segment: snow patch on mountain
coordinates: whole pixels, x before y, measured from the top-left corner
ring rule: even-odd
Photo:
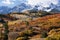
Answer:
[[[52,10],[54,7],[55,9],[55,5],[57,5],[59,1],[57,0],[28,0],[27,3],[28,4],[32,6],[34,9],[35,6],[39,6],[36,8],[39,10],[43,10],[48,12]],[[47,9],[48,7],[49,9]],[[53,4],[53,5],[52,6],[52,4]],[[49,7],[50,7],[51,8],[49,8]]]

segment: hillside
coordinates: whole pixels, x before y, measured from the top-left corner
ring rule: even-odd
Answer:
[[[14,23],[13,25],[10,24],[10,22],[7,23],[9,24],[8,26],[9,26],[9,29],[11,32],[20,32],[21,31],[22,33],[24,33],[24,30],[28,31],[27,30],[32,30],[31,32],[34,33],[37,33],[33,35],[34,37],[35,35],[41,35],[40,37],[44,37],[45,38],[45,36],[44,35],[48,35],[48,33],[50,32],[50,30],[52,30],[52,29],[57,29],[60,28],[60,14],[47,15],[47,16],[39,17],[34,19],[34,20],[31,20],[31,21],[15,21],[11,23]],[[44,33],[46,32],[46,34],[42,35]],[[29,31],[30,35],[32,35]],[[11,30],[11,29],[13,29]],[[38,38],[40,38],[38,37]],[[15,22],[15,23],[14,22]],[[30,29],[31,28],[31,29]],[[27,33],[28,34],[28,33]]]
[[[5,21],[11,21],[16,20],[18,19],[11,16],[8,14],[2,15],[4,14],[0,14],[0,21],[4,20]]]
[[[6,22],[4,20],[5,24],[2,23],[0,22],[1,26],[0,27],[1,27],[1,29],[3,29],[2,31],[3,31],[4,34],[4,26],[8,27],[9,34],[8,34],[8,40],[33,40],[34,39],[35,40],[36,39],[36,40],[49,40],[49,37],[53,37],[53,36],[58,33],[58,35],[60,35],[59,33],[60,33],[60,13],[51,13],[51,14],[49,13],[48,15],[46,12],[43,12],[43,14],[40,12],[37,13],[36,15],[35,13],[28,13],[28,14],[24,13],[23,14],[22,13],[20,14],[19,13],[17,14],[17,13],[7,14],[7,15],[3,15],[1,16],[3,18],[3,20],[7,19],[8,20],[8,22]],[[36,16],[33,16],[33,14],[35,14]],[[37,14],[42,14],[38,16]],[[44,13],[46,13],[45,16]],[[58,36],[58,39],[60,36]],[[54,39],[53,38],[51,40]],[[28,15],[30,15],[28,16]],[[15,18],[17,18],[15,19]],[[56,32],[56,31],[58,31]],[[41,15],[42,15],[42,16]],[[57,36],[57,35],[56,36]]]

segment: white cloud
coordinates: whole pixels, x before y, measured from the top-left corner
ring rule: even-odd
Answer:
[[[50,0],[51,2],[52,3],[56,5],[57,5],[59,1],[57,0]]]
[[[28,4],[32,5],[30,6],[40,5],[44,7],[50,7],[48,6],[52,3],[56,5],[58,2],[58,0],[28,0]]]
[[[15,1],[17,0],[12,0]]]
[[[2,3],[10,5],[8,4],[15,4],[9,0],[5,0],[3,1],[2,2]]]
[[[32,8],[36,6],[34,5],[39,5],[38,10],[43,10],[48,12],[52,10],[52,9],[56,7],[53,6],[56,5],[60,2],[57,0],[27,0],[27,4],[29,4],[33,7]],[[50,7],[50,6],[52,7],[49,9],[43,9],[49,7]],[[52,6],[51,6],[51,2],[53,4],[55,5]]]

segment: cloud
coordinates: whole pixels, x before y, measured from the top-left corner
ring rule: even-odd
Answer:
[[[35,7],[36,5],[40,6],[38,8],[38,10],[43,10],[48,12],[52,10],[54,7],[55,9],[55,5],[58,5],[59,1],[60,0],[27,0],[27,4],[32,5],[30,6]],[[46,9],[47,7],[52,7],[50,9]],[[51,2],[53,5],[51,6]]]
[[[28,4],[32,5],[33,6],[38,5],[42,5],[44,7],[50,7],[48,6],[52,3],[56,5],[58,2],[58,0],[28,0]]]
[[[5,0],[1,2],[8,5],[11,4],[15,4],[9,0]]]

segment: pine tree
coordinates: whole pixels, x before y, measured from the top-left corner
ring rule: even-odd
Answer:
[[[3,24],[5,29],[4,34],[4,40],[8,40],[8,34],[9,30],[8,32],[8,26],[7,22]]]

